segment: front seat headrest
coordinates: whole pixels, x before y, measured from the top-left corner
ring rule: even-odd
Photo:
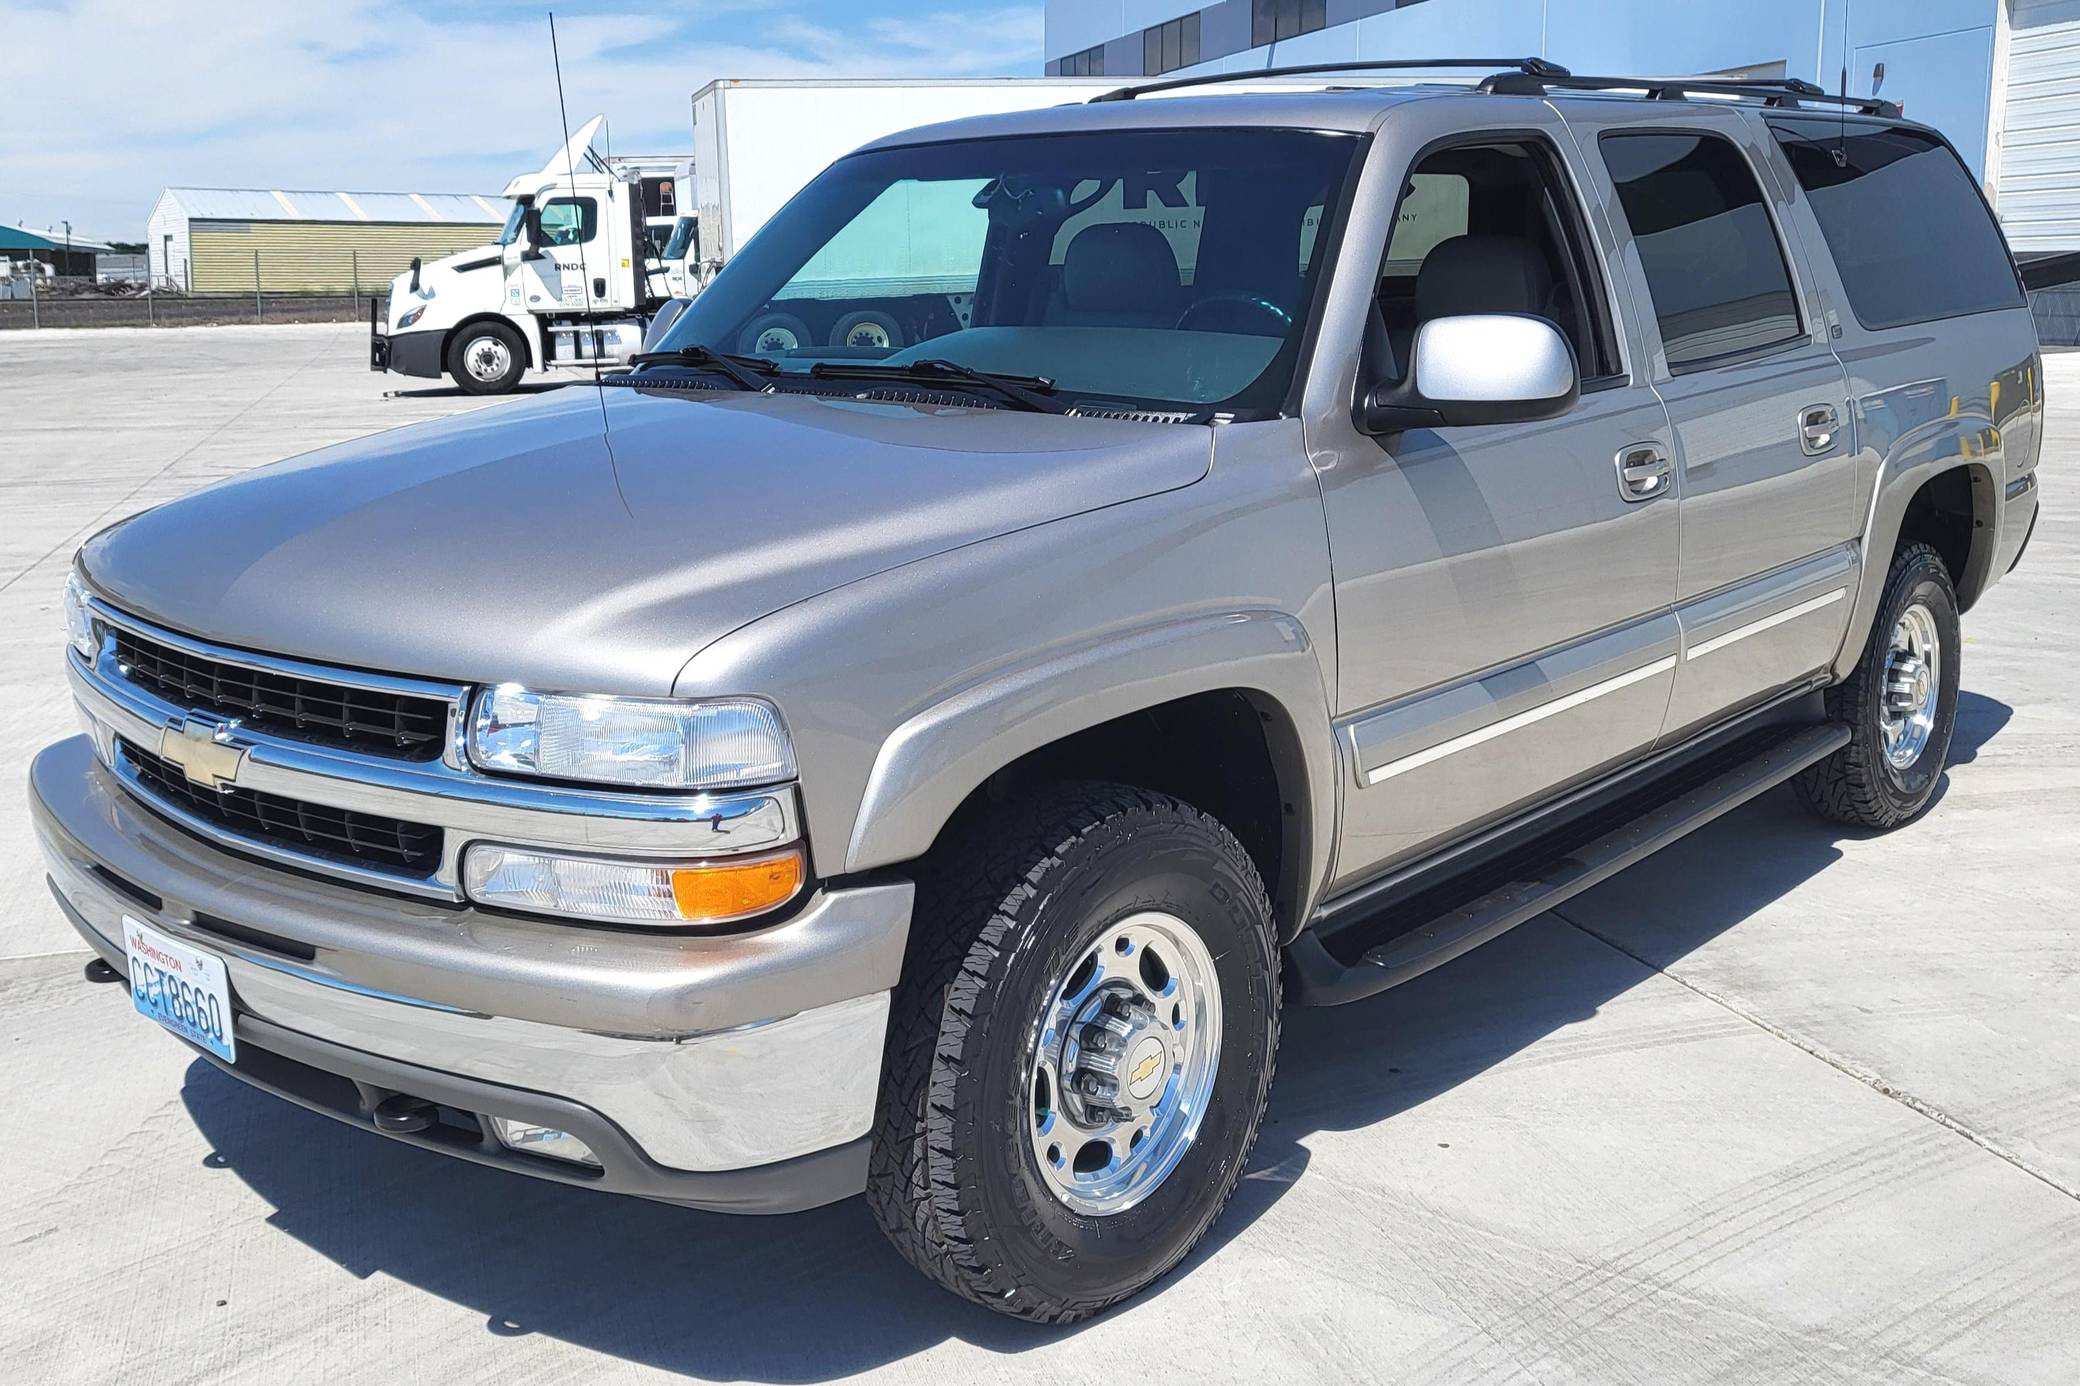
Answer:
[[[1540,315],[1546,313],[1552,286],[1551,276],[1543,256],[1531,242],[1514,236],[1468,234],[1444,240],[1431,249],[1419,269],[1414,293],[1417,322],[1451,316],[1486,313],[1511,313]]]
[[[1176,309],[1182,286],[1177,262],[1166,238],[1154,226],[1139,222],[1098,223],[1085,227],[1069,242],[1062,265],[1062,290],[1065,307],[1077,313],[1102,313],[1109,317],[1144,317],[1167,326]]]

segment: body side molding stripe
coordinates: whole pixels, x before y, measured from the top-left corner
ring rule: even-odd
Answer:
[[[1848,589],[1843,586],[1724,633],[1684,651],[1685,661],[1700,658],[1744,639],[1828,606],[1847,597]]]
[[[1371,786],[1548,718],[1673,669],[1678,661],[1676,655],[1668,655],[1627,672],[1374,768],[1365,773],[1365,783]]]

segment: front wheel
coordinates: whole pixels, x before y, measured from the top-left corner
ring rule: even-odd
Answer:
[[[1884,829],[1902,825],[1927,810],[1945,768],[1955,720],[1959,683],[1960,623],[1949,571],[1932,547],[1921,543],[1906,548],[1893,559],[1866,648],[1850,676],[1826,694],[1829,715],[1849,725],[1852,740],[1838,752],[1801,773],[1795,782],[1801,797],[1818,815],[1846,825]]]
[[[1271,1081],[1278,1035],[1279,971],[1271,906],[1250,856],[1219,821],[1171,797],[1115,785],[1077,784],[1042,793],[1024,806],[986,815],[937,852],[921,879],[912,947],[894,1007],[868,1194],[878,1222],[908,1260],[955,1292],[1002,1313],[1053,1324],[1084,1318],[1140,1290],[1176,1265],[1198,1243],[1232,1195],[1257,1134]]]
[[[504,393],[512,389],[524,372],[527,360],[526,349],[519,333],[504,322],[481,322],[468,324],[454,333],[449,343],[447,366],[450,376],[465,393],[483,395]]]

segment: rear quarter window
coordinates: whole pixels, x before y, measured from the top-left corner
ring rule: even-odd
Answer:
[[[1864,328],[1884,329],[2021,306],[2025,301],[2004,241],[1969,172],[1950,148],[1931,134],[1910,128],[1873,126],[1825,120],[1773,119],[1768,122],[1806,196],[1839,272],[1852,312]]]

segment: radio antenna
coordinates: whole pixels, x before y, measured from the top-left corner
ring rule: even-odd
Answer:
[[[560,118],[565,139],[564,149],[573,207],[578,213],[580,245],[578,270],[588,325],[593,321],[593,314],[584,231],[583,203],[579,196],[575,172],[575,156],[570,147],[571,137],[560,67],[560,56],[553,10],[548,17]],[[602,434],[611,454],[610,430],[602,374],[599,362],[604,339],[596,333],[581,329],[575,336],[580,340],[591,334],[591,361],[602,424]],[[597,157],[588,150],[588,155],[597,163]]]
[[[1850,49],[1849,6],[1845,0],[1842,22],[1842,51],[1839,71],[1838,102],[1838,139],[1836,148],[1832,152],[1833,160],[1838,168],[1847,169],[1848,157],[1846,146],[1847,126],[1847,90],[1849,78]]]

